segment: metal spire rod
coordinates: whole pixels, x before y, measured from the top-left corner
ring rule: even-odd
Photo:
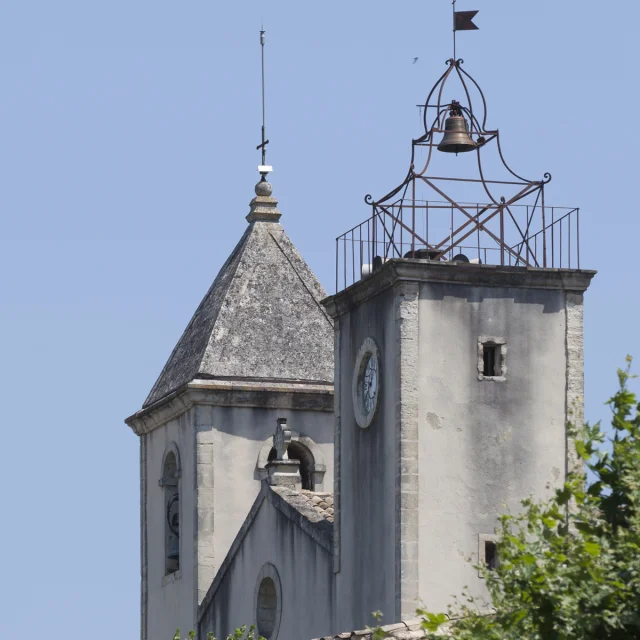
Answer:
[[[453,25],[453,60],[456,60],[456,23],[455,8],[456,0],[452,0],[453,20],[452,27]]]
[[[265,72],[264,59],[265,37],[265,31],[262,26],[260,32],[261,56],[261,60],[262,84],[261,88],[262,96],[262,127],[261,131],[262,135],[262,143],[255,148],[262,151],[262,161],[259,170],[262,175],[264,180],[267,173],[271,171],[271,167],[266,167],[266,145],[270,142],[266,137],[265,101]]]

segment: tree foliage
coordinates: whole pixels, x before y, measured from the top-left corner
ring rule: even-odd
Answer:
[[[432,638],[445,620],[454,619],[447,631],[458,640],[604,640],[640,639],[640,405],[628,387],[631,358],[627,358],[627,368],[618,371],[619,390],[608,402],[611,408],[613,436],[608,447],[600,423],[572,430],[577,453],[590,473],[575,471],[569,473],[565,483],[549,501],[523,500],[521,514],[502,516],[497,546],[498,566],[492,570],[485,566],[478,566],[491,598],[491,608],[488,614],[486,604],[466,593],[456,600],[447,617],[422,611],[423,626]]]
[[[256,634],[256,626],[254,625],[248,626],[244,625],[236,629],[233,633],[228,635],[226,640],[266,640],[261,636]],[[194,640],[196,637],[196,632],[192,630],[188,634],[184,640]],[[179,628],[174,635],[173,640],[181,640],[181,633]],[[211,631],[207,635],[207,640],[217,640]]]

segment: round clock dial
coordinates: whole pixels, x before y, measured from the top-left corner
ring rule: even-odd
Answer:
[[[355,419],[360,428],[367,428],[375,417],[380,395],[380,360],[378,348],[373,338],[366,338],[363,343],[356,358],[353,376],[353,399]]]
[[[377,395],[378,382],[377,359],[372,355],[370,355],[365,366],[363,377],[362,391],[363,395],[363,402],[365,411],[368,415],[374,408]]]

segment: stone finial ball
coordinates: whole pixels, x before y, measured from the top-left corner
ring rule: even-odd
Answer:
[[[257,196],[262,196],[267,197],[271,196],[272,192],[272,184],[265,180],[262,180],[256,184],[255,188],[255,192]]]

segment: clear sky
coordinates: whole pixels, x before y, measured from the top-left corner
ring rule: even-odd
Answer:
[[[257,175],[260,109],[258,30],[263,17],[267,34],[269,160],[286,230],[329,292],[334,292],[334,238],[370,214],[362,196],[384,194],[407,174],[411,138],[420,134],[417,108],[451,56],[449,0],[329,0],[323,3],[136,0],[5,0],[0,6],[0,53],[1,377],[5,468],[0,540],[5,570],[0,586],[3,637],[43,634],[54,640],[90,633],[92,640],[129,640],[139,636],[139,526],[138,441],[122,421],[140,407],[195,308],[243,231]],[[598,3],[573,0],[459,0],[458,9],[479,9],[478,32],[460,33],[458,53],[482,86],[490,104],[489,125],[500,128],[509,163],[526,175],[554,174],[547,191],[547,203],[581,207],[582,266],[599,270],[585,303],[587,416],[593,420],[607,415],[602,403],[615,387],[615,369],[629,352],[640,358],[638,330],[638,155],[640,147],[637,107],[639,2]]]

